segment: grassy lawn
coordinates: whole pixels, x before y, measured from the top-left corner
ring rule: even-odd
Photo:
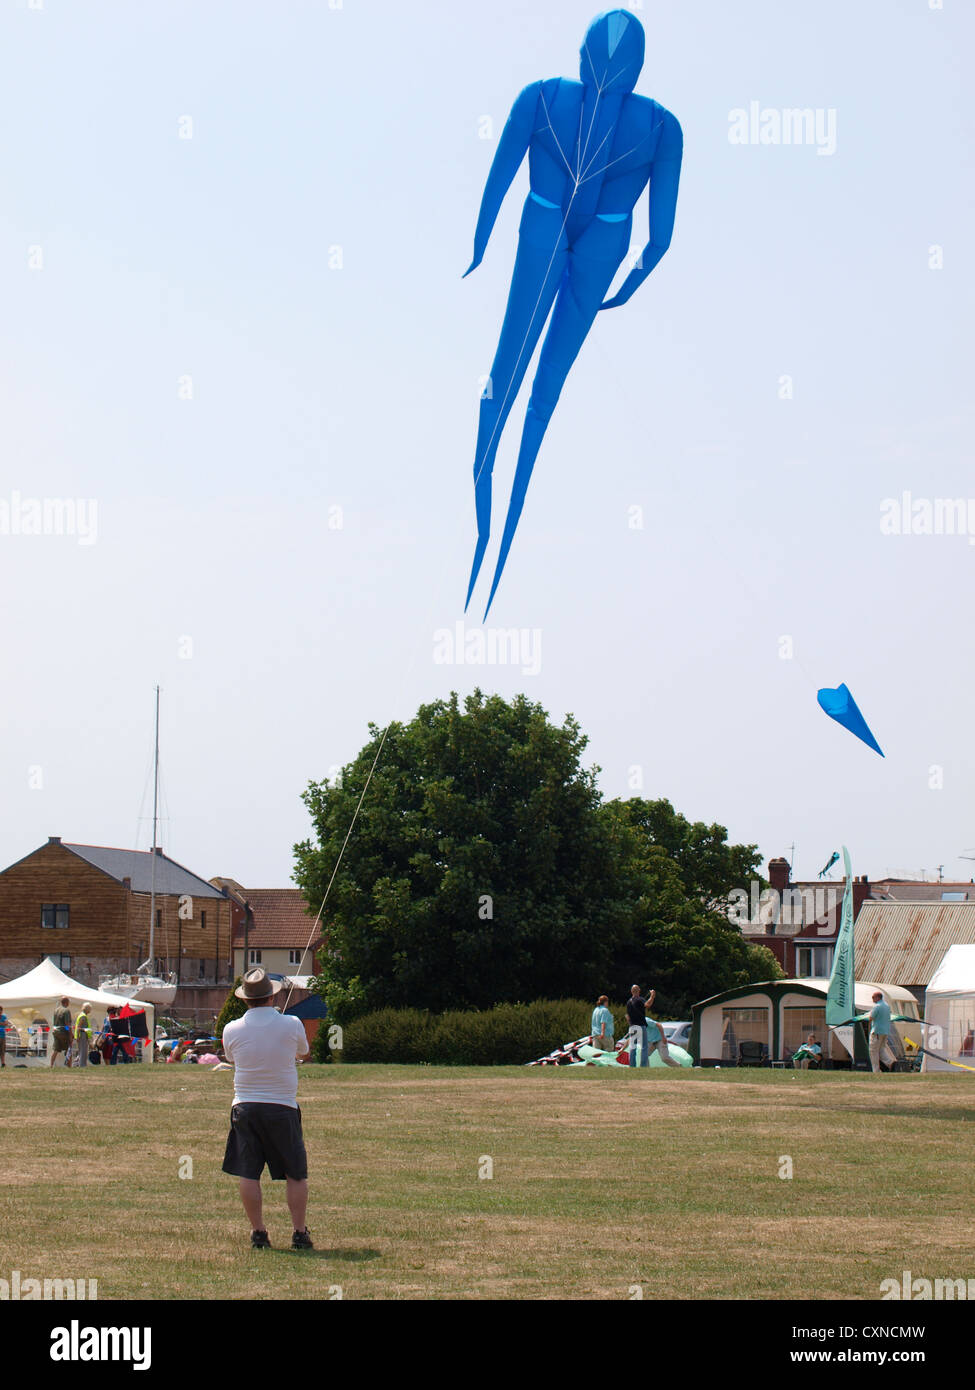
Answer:
[[[234,1180],[220,1172],[232,1094],[232,1075],[190,1066],[0,1072],[5,1157],[0,1174],[0,1276],[98,1278],[98,1298],[325,1298],[340,1285],[343,1298],[625,1299],[640,1284],[644,1298],[878,1298],[880,1281],[910,1268],[915,1277],[975,1277],[972,1152],[975,1091],[968,1076],[881,1075],[747,1070],[615,1073],[598,1069],[339,1066],[301,1068],[299,1094],[310,1161],[312,1254],[292,1254],[283,1186],[265,1179],[265,1219],[276,1250],[252,1252]],[[192,1158],[193,1178],[179,1178],[181,1157]],[[793,1178],[779,1177],[782,1156],[791,1157]]]

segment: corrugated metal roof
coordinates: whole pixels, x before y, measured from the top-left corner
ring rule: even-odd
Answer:
[[[975,944],[975,903],[881,903],[866,901],[855,922],[855,974],[858,979],[889,980],[911,987],[926,986],[950,946],[957,944]]]
[[[64,843],[63,846],[118,881],[130,878],[132,891],[149,893],[153,885],[152,853],[104,847]],[[211,884],[161,853],[155,856],[154,886],[156,894],[165,895],[189,894],[198,897],[218,898],[224,895]]]

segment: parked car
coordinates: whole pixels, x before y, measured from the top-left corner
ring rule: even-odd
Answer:
[[[660,1025],[668,1044],[688,1050],[692,1026],[692,1022],[687,1021],[679,1022],[665,1022]]]

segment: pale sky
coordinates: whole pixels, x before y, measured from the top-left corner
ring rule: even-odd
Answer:
[[[670,108],[684,127],[684,164],[672,249],[628,305],[600,316],[570,376],[546,439],[488,628],[525,630],[527,664],[443,664],[443,633],[460,621],[474,543],[472,471],[479,382],[494,357],[528,175],[513,185],[482,266],[464,282],[481,192],[508,108],[527,81],[577,73],[579,44],[597,6],[577,0],[496,0],[492,3],[294,0],[8,0],[0,11],[0,263],[3,279],[0,546],[4,652],[0,865],[12,863],[55,833],[70,841],[147,849],[154,684],[162,685],[163,849],[198,873],[266,887],[289,883],[293,844],[310,830],[300,791],[356,755],[368,731],[454,689],[519,693],[581,721],[605,796],[667,797],[690,819],[716,820],[768,858],[795,849],[797,875],[810,878],[845,841],[857,873],[915,872],[971,877],[975,840],[971,612],[975,535],[882,534],[883,503],[972,497],[973,170],[970,77],[975,16],[966,0],[819,0],[643,0],[648,56],[637,90]],[[735,110],[813,109],[836,146],[731,143]],[[882,760],[819,712],[815,689],[847,682],[887,756]],[[529,390],[527,382],[506,428],[495,475],[493,564]],[[10,534],[43,502],[82,504],[74,534]],[[633,239],[646,240],[645,203]]]

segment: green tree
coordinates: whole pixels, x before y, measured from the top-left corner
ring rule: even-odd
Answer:
[[[363,1012],[389,1006],[427,1009],[484,1008],[502,1002],[588,995],[609,973],[616,935],[627,926],[625,904],[620,897],[613,826],[601,816],[595,769],[584,770],[580,761],[587,742],[571,715],[560,728],[550,722],[544,710],[521,695],[509,701],[477,691],[460,703],[457,695],[423,706],[408,724],[392,724],[328,899],[320,976],[331,1017],[343,1023]],[[335,783],[311,783],[303,796],[318,838],[297,844],[295,879],[312,905],[321,903],[378,748],[381,731],[370,725],[371,740]]]
[[[725,827],[689,822],[666,801],[633,800],[606,802],[601,812],[618,847],[617,859],[626,906],[625,924],[618,933],[610,985],[619,997],[627,997],[631,983],[657,989],[654,1010],[665,1016],[688,1015],[692,1004],[722,990],[770,977],[766,961],[752,955],[752,949],[727,915],[728,893],[757,873],[758,847],[727,845]]]
[[[785,978],[785,972],[772,950],[766,946],[755,943],[747,944],[749,978],[739,983],[747,983],[771,981]]]
[[[761,859],[757,845],[728,845],[726,828],[722,825],[688,821],[667,799],[649,800],[632,798],[619,804],[624,808],[629,824],[643,832],[649,843],[663,849],[676,867],[687,894],[698,898],[708,906],[723,911],[733,888],[747,889],[752,880],[760,880],[759,869]]]
[[[235,990],[242,984],[242,977],[237,977],[234,982],[217,1018],[215,1028],[216,1037],[222,1038],[224,1028],[230,1022],[242,1017],[247,1011],[247,1004],[235,995]]]

